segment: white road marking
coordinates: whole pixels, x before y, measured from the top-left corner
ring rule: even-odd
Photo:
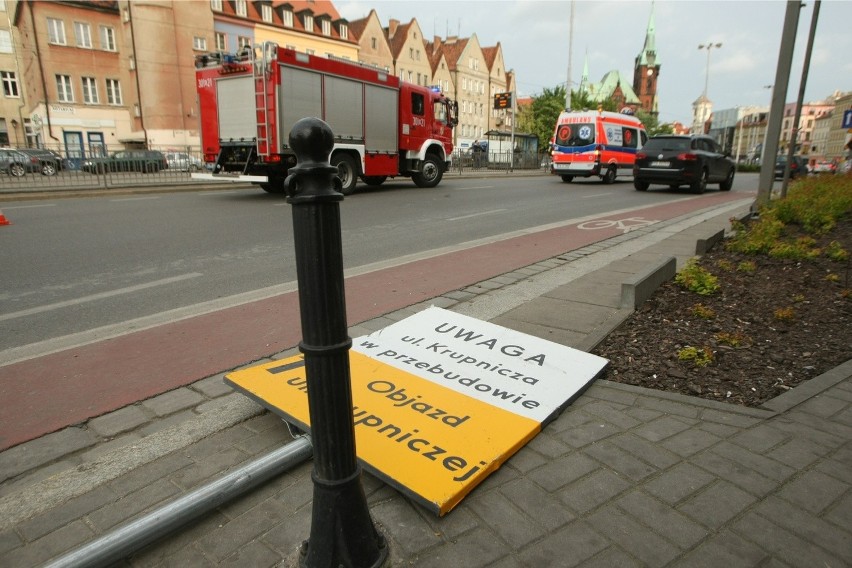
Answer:
[[[147,196],[143,197],[136,197],[116,199],[112,199],[109,201],[116,202],[125,202],[132,201],[147,200],[151,200],[160,199],[160,196]]]
[[[0,315],[0,321],[4,321],[17,318],[50,311],[66,307],[134,292],[145,289],[169,284],[201,276],[201,273],[189,273],[182,275],[176,276],[142,284],[117,289],[70,300],[63,301]]]
[[[0,207],[0,209],[5,209],[9,210],[14,209],[24,209],[28,208],[49,207],[53,207],[57,205],[54,203],[48,203],[46,204],[28,205],[10,206]]]
[[[453,221],[467,219],[480,216],[493,214],[501,212],[506,211],[506,209],[499,209],[495,210],[485,211],[467,215],[449,218],[446,220]]]

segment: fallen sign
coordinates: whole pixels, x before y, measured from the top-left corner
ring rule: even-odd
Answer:
[[[357,456],[367,470],[438,515],[444,515],[463,499],[471,490],[537,434],[589,386],[609,362],[594,355],[436,307],[432,307],[373,333],[353,340],[349,356]],[[224,381],[305,430],[311,430],[303,359],[301,355],[230,373]]]

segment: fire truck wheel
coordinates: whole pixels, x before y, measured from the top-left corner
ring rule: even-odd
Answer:
[[[365,176],[363,179],[364,183],[369,186],[380,186],[387,178],[387,176]]]
[[[413,174],[412,179],[417,186],[423,188],[431,188],[437,186],[441,181],[443,174],[443,166],[440,160],[433,154],[427,154],[421,165],[420,171]]]
[[[561,178],[564,183],[570,183],[573,181],[573,177],[575,176],[569,175],[562,175]]]
[[[614,166],[609,166],[606,171],[602,177],[602,183],[607,184],[611,184],[615,181],[616,177],[616,170]]]
[[[344,195],[351,195],[355,190],[358,174],[357,167],[354,161],[348,154],[342,153],[338,153],[331,158],[331,165],[337,167],[338,171],[338,177],[341,182],[341,193]]]

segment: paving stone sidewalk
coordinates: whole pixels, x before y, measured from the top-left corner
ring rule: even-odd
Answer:
[[[852,554],[852,362],[848,362],[754,410],[600,380],[446,516],[439,519],[368,474],[362,477],[374,519],[390,542],[390,565],[431,567],[652,566],[851,566]],[[0,567],[32,567],[41,565],[291,440],[284,422],[222,384],[221,374],[0,453]],[[618,237],[431,300],[436,305],[579,348],[589,349],[631,311],[624,304],[621,284],[646,267],[674,256],[679,265],[695,253],[696,243],[728,228],[728,219],[741,211],[724,210],[641,228]],[[297,547],[310,533],[312,485],[310,460],[118,563],[129,566],[285,566],[293,564]],[[424,303],[352,327],[350,334],[356,338],[426,308]]]

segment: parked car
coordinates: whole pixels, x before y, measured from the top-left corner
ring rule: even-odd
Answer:
[[[64,162],[62,157],[57,153],[51,150],[40,148],[17,148],[17,151],[32,158],[36,158],[39,162],[39,172],[47,176],[53,176],[64,168]]]
[[[127,150],[117,152],[108,157],[102,158],[89,158],[82,163],[81,170],[92,173],[119,172],[133,172],[154,173],[168,168],[168,163],[165,156],[162,152],[151,150]]]
[[[811,171],[815,174],[827,173],[832,174],[836,173],[837,169],[837,165],[833,162],[827,160],[823,160],[815,163]]]
[[[800,156],[794,156],[790,164],[790,171],[789,175],[790,179],[794,179],[802,175],[807,175],[808,170],[806,161]],[[779,155],[776,159],[774,175],[775,179],[783,179],[785,169],[787,162],[787,155]]]
[[[189,171],[202,171],[205,167],[204,162],[199,158],[183,152],[166,152],[165,156],[170,170],[175,170],[184,172]]]
[[[709,183],[718,183],[721,191],[728,191],[732,189],[736,166],[729,153],[722,150],[712,138],[699,135],[663,135],[649,138],[637,153],[633,171],[635,190],[646,191],[651,184],[662,184],[674,189],[686,184],[693,193],[703,193]]]
[[[9,175],[15,177],[21,177],[28,173],[36,172],[40,171],[41,165],[38,159],[27,155],[13,149],[5,148],[0,149],[0,170]]]

